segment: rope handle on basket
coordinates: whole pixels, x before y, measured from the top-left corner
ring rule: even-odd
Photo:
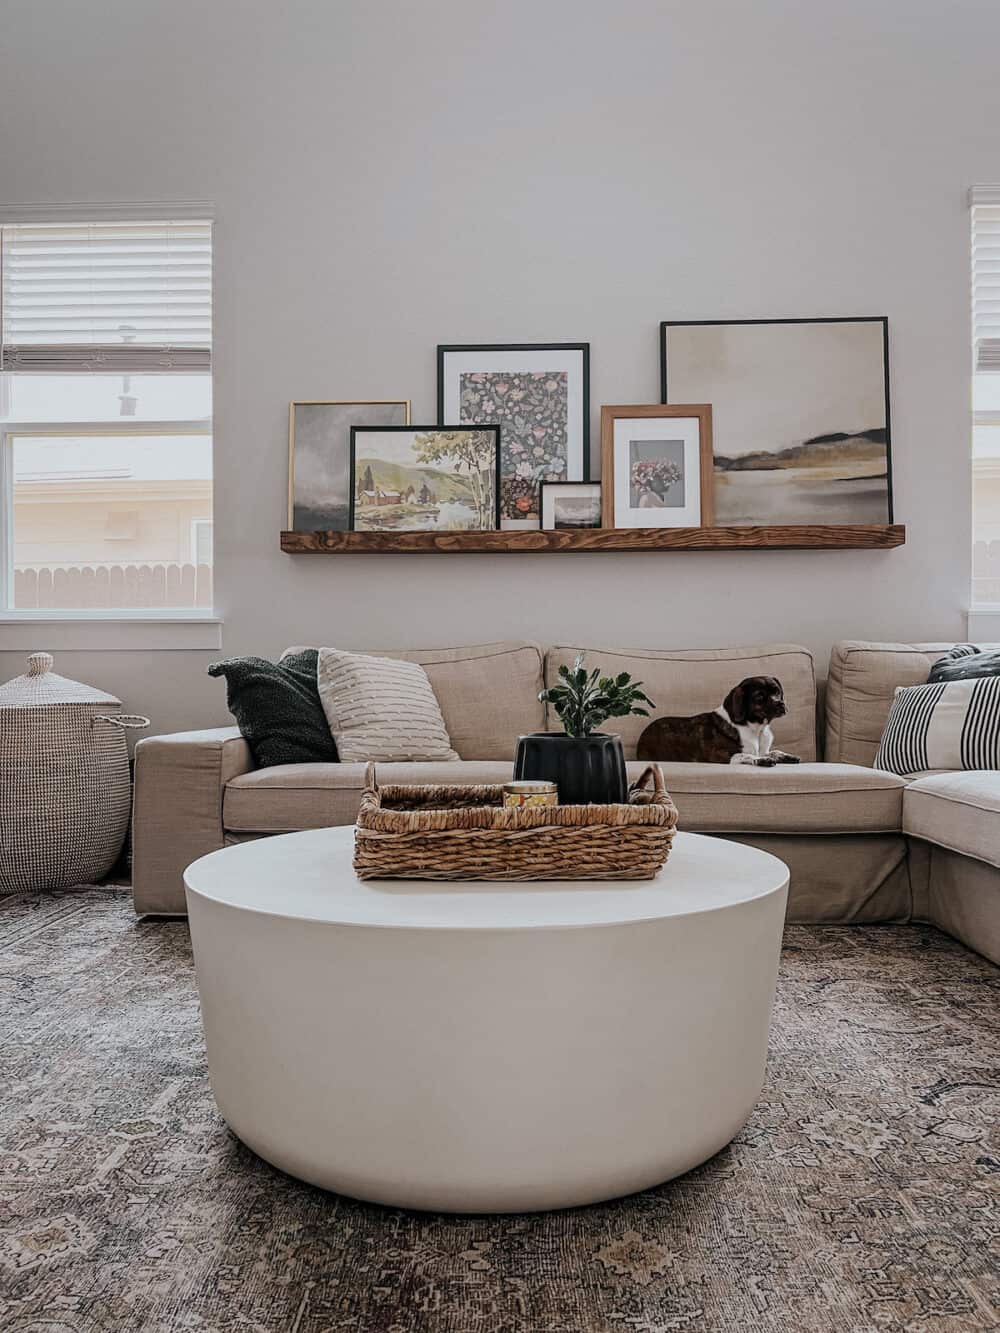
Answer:
[[[131,729],[139,729],[147,727],[151,724],[151,719],[142,715],[136,715],[121,714],[117,715],[95,715],[94,721],[109,722],[124,730]]]
[[[666,796],[666,788],[664,778],[659,765],[652,764],[647,767],[636,781],[629,789],[628,796],[628,803],[641,805],[654,803]],[[649,788],[650,782],[652,786],[651,792]]]

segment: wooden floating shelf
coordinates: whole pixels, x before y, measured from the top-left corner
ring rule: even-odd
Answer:
[[[602,529],[570,530],[528,530],[473,532],[354,532],[330,531],[281,533],[281,550],[295,554],[503,553],[783,549],[889,549],[905,544],[905,525],[892,525]]]

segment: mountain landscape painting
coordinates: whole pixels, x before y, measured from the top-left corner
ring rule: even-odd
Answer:
[[[351,525],[354,531],[472,531],[495,530],[499,525],[497,482],[499,466],[499,427],[481,427],[473,429],[426,427],[384,428],[356,427],[351,430],[351,474],[353,478]]]
[[[891,473],[888,407],[887,322],[881,318],[665,324],[661,327],[664,399],[673,403],[711,403],[713,411],[715,525],[721,526],[877,524],[891,522]]]

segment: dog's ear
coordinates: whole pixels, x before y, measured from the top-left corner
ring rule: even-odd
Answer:
[[[732,689],[723,701],[723,706],[735,726],[743,725],[747,722],[746,699],[746,681],[742,681]]]

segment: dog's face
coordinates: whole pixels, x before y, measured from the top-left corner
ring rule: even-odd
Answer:
[[[780,681],[773,677],[755,676],[744,679],[727,695],[723,705],[734,725],[765,724],[787,713]]]

